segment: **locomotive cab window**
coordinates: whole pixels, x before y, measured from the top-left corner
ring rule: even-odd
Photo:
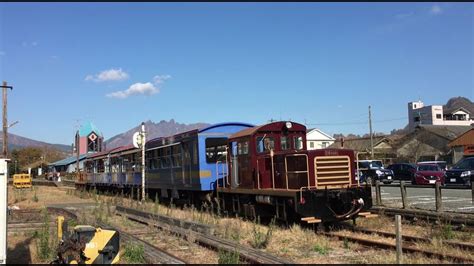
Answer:
[[[245,142],[238,142],[237,147],[237,154],[240,155],[247,155],[249,150],[249,142],[247,141],[243,141]]]
[[[274,151],[274,141],[273,137],[257,137],[256,144],[257,142],[257,152],[260,153],[266,152],[273,148]]]
[[[303,149],[303,137],[299,136],[300,137],[294,137],[293,139],[294,141],[293,140],[294,145],[294,149],[299,150]]]
[[[226,150],[227,138],[206,138],[205,142],[206,148],[206,162],[209,163],[215,163],[218,161],[224,161],[228,152]]]
[[[290,147],[290,138],[286,136],[282,136],[280,139],[281,150],[288,150]]]

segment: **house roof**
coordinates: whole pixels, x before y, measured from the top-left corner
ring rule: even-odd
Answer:
[[[423,129],[434,134],[435,134],[448,140],[452,140],[456,138],[472,128],[472,126],[454,126],[432,125],[418,125],[417,128]]]
[[[97,135],[102,136],[103,136],[101,132],[92,122],[88,121],[81,126],[79,130],[79,136],[81,137],[88,136],[91,132],[95,132]]]
[[[370,144],[371,146],[370,137],[364,137],[362,138],[344,139],[344,147],[342,148],[350,149],[358,151],[366,151],[370,150]],[[393,140],[387,136],[373,136],[373,143],[374,147],[381,143],[385,141],[390,142]],[[336,140],[333,144],[328,147],[329,148],[341,148],[341,142],[340,140]]]
[[[314,129],[307,129],[306,134],[308,135],[314,132],[318,132],[326,137],[330,140],[335,140],[335,138],[324,132],[317,128],[312,128]]]
[[[49,164],[49,166],[59,166],[68,165],[77,161],[77,156],[73,156],[66,158]],[[79,161],[80,161],[86,158],[87,154],[83,154],[79,156]]]
[[[474,128],[471,128],[471,129],[467,131],[452,141],[447,145],[451,147],[456,146],[473,145],[474,143]]]

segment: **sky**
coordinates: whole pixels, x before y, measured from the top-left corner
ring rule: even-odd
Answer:
[[[156,122],[173,119],[180,123],[216,123],[234,121],[263,124],[271,120],[290,120],[318,128],[329,134],[344,133],[365,134],[369,132],[368,105],[372,108],[373,131],[387,133],[394,129],[403,128],[407,123],[407,103],[420,99],[427,105],[445,104],[450,97],[462,96],[474,101],[474,4],[470,3],[0,3],[0,79],[15,87],[8,94],[8,122],[19,121],[9,132],[37,140],[71,145],[78,124],[91,120],[107,139],[148,120]]]

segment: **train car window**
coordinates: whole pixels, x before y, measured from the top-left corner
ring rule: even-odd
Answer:
[[[228,138],[207,138],[205,139],[206,151],[206,162],[209,163],[214,163],[218,161],[224,161],[227,153],[226,149],[227,139]]]
[[[262,153],[271,150],[269,149],[274,149],[274,141],[273,137],[264,137],[266,138],[261,137],[257,137],[257,151],[258,153]]]
[[[195,139],[193,142],[193,164],[196,165],[198,164],[198,151],[197,142]]]
[[[290,147],[290,138],[286,136],[281,136],[280,141],[281,150],[288,150]]]
[[[249,142],[247,141],[243,141],[245,142],[238,142],[237,147],[237,154],[240,155],[247,155],[249,151]]]
[[[294,137],[293,140],[294,145],[294,149],[300,150],[303,149],[303,137],[299,136],[300,137]]]

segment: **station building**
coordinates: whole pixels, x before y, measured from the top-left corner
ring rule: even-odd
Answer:
[[[72,156],[49,164],[48,167],[48,178],[51,179],[56,178],[59,176],[63,177],[71,174],[77,172],[77,160],[79,154],[79,169],[81,172],[84,167],[83,163],[89,154],[100,152],[104,150],[104,138],[101,132],[93,123],[89,121],[83,124],[76,133],[75,138],[74,150]]]

